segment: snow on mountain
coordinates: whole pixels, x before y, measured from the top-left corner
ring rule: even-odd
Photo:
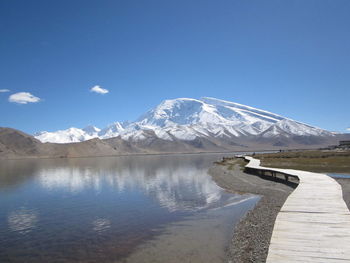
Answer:
[[[269,127],[274,123],[284,118],[269,112],[256,109],[251,107],[212,98],[204,98],[200,100],[184,98],[179,99],[169,100],[162,101],[162,103],[139,118],[137,122],[138,126],[147,128],[160,127],[164,129],[171,135],[179,139],[186,140],[192,140],[198,137],[209,136],[228,136],[257,135]]]
[[[320,136],[331,135],[330,132],[295,121],[273,113],[237,103],[207,97],[199,99],[182,98],[166,100],[140,117],[136,122],[128,123],[124,123],[116,122],[101,130],[93,126],[89,126],[83,129],[73,128],[55,132],[42,132],[35,135],[35,137],[43,142],[53,142],[62,143],[83,141],[97,137],[104,139],[120,136],[123,140],[140,141],[144,140],[152,136],[165,140],[171,141],[176,139],[181,140],[191,141],[199,137],[218,138],[234,138],[248,136],[261,136],[265,138],[280,136],[288,137],[297,135],[300,136]]]
[[[288,119],[284,119],[280,121],[279,121],[272,125],[260,135],[265,138],[272,137],[283,135],[286,137],[297,136],[327,136],[332,134],[332,133],[321,129],[316,127],[312,127],[312,126],[295,121]]]
[[[98,133],[99,129],[95,127],[91,126],[89,126],[83,129],[75,128],[71,128],[64,130],[59,130],[55,132],[49,132],[45,131],[34,134],[34,137],[38,139],[42,142],[63,143],[68,143],[79,142],[87,140],[98,137]]]
[[[94,136],[97,137],[95,136],[102,130],[92,125],[90,125],[82,129],[85,133],[91,136]]]
[[[125,129],[124,130],[125,125],[124,123],[116,122],[112,124],[101,130],[100,130],[98,134],[99,138],[103,139],[115,137],[122,133]]]

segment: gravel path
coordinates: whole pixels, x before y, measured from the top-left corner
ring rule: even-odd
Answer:
[[[232,241],[228,249],[228,258],[229,262],[265,262],[267,256],[269,244],[276,216],[288,196],[294,189],[297,185],[297,181],[285,185],[284,180],[272,181],[267,177],[264,179],[258,176],[249,174],[242,172],[238,161],[230,160],[229,163],[217,164],[210,169],[209,172],[217,184],[231,192],[250,193],[260,195],[261,199],[255,208],[248,213],[235,227]]]

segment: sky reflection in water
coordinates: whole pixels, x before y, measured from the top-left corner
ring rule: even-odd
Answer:
[[[143,240],[147,239],[156,234],[165,224],[175,221],[199,211],[226,206],[243,200],[246,196],[228,194],[218,187],[207,174],[207,170],[221,155],[189,155],[185,156],[156,156],[105,158],[8,161],[0,164],[0,246],[5,249],[0,250],[0,261],[22,262],[24,258],[34,262],[43,262],[54,259],[70,262],[87,258],[93,262],[103,261],[107,262],[124,255]]]

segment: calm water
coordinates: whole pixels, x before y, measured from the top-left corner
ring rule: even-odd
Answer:
[[[8,161],[0,163],[0,262],[114,262],[131,255],[137,250],[142,255],[139,248],[164,235],[164,231],[168,231],[170,226],[180,222],[193,220],[204,226],[208,219],[214,219],[227,241],[230,237],[232,226],[247,210],[254,206],[256,198],[226,193],[213,182],[207,172],[213,161],[219,159],[221,155],[185,155],[181,156],[160,156],[66,159]],[[193,236],[197,235],[196,228],[192,226]],[[197,249],[198,255],[203,253]]]
[[[333,178],[341,178],[350,179],[350,174],[346,174],[332,173],[328,173],[327,175]]]

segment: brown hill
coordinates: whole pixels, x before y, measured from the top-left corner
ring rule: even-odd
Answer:
[[[109,156],[131,154],[179,153],[213,152],[246,151],[272,150],[287,149],[312,149],[338,144],[338,140],[350,140],[350,134],[341,134],[327,137],[323,136],[301,136],[287,137],[281,136],[273,138],[253,137],[237,137],[235,140],[227,138],[223,138],[219,139],[211,137],[203,137],[190,141],[179,140],[175,138],[171,141],[158,138],[150,131],[146,134],[147,138],[141,141],[126,141],[118,137],[102,140],[96,138],[91,140],[77,143],[62,144],[48,143],[42,143],[32,136],[17,130],[10,128],[0,128],[0,159],[29,158],[51,158]]]
[[[10,158],[18,156],[33,156],[40,155],[40,147],[42,144],[40,141],[29,135],[17,130],[10,128],[0,128],[0,157],[6,157],[6,156]]]
[[[120,154],[120,151],[119,151],[100,139],[94,139],[78,143],[64,144],[42,143],[34,137],[20,131],[10,128],[0,128],[0,159],[19,158],[26,158],[24,157],[37,158],[62,157],[79,157],[94,156],[113,155]]]

